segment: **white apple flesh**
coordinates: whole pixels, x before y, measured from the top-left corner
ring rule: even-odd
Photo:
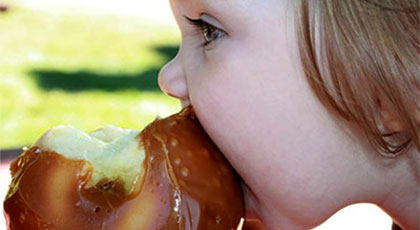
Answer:
[[[145,153],[138,136],[140,131],[121,128],[109,125],[88,134],[71,126],[60,126],[54,127],[49,130],[37,141],[35,145],[46,151],[56,152],[70,159],[85,160],[89,162],[93,167],[92,177],[85,186],[89,188],[97,184],[100,180],[105,179],[113,181],[117,179],[121,179],[128,194],[132,192],[133,184],[138,181],[138,177],[144,174],[144,168],[140,167],[145,159]]]
[[[68,230],[73,229],[106,230],[234,230],[244,214],[243,197],[238,178],[229,164],[201,127],[190,106],[178,113],[163,119],[157,119],[140,132],[139,131],[108,126],[88,134],[69,126],[58,126],[49,130],[37,141],[33,147],[25,151],[11,165],[12,180],[4,204],[4,209],[8,230]]]

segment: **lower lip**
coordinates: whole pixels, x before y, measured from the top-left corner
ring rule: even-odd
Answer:
[[[245,219],[242,230],[266,230],[266,228],[263,223],[263,222],[256,212],[253,210],[246,210],[245,217]]]
[[[243,224],[242,230],[265,230],[266,228],[263,223],[262,219],[258,213],[258,211],[257,213],[258,207],[255,196],[253,192],[252,193],[250,189],[245,183],[241,183],[242,188],[244,193],[246,212],[245,213],[245,220]]]
[[[244,224],[242,230],[266,230],[266,228],[263,223],[259,218],[254,218],[248,217],[248,213],[247,213]]]

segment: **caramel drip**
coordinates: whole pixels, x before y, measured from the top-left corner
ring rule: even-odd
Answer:
[[[163,150],[163,154],[165,157],[166,168],[169,174],[169,178],[174,185],[173,190],[173,201],[174,205],[173,210],[175,212],[176,218],[176,222],[178,226],[178,229],[182,229],[184,225],[184,224],[181,211],[182,202],[182,198],[179,183],[174,171],[171,160],[169,158],[169,152],[162,137],[155,133],[153,133],[153,137],[160,142],[161,146]]]
[[[26,151],[11,164],[12,180],[4,205],[5,216],[7,220],[8,230],[35,230],[78,229],[101,230],[234,230],[244,213],[242,192],[235,174],[227,162],[202,129],[191,108],[189,107],[179,113],[165,119],[157,120],[146,127],[138,137],[140,144],[145,148],[146,159],[140,167],[144,167],[145,174],[138,178],[132,191],[126,192],[120,179],[112,180],[105,178],[89,189],[85,187],[92,174],[93,167],[88,161],[71,159],[54,152],[50,152],[34,147]]]

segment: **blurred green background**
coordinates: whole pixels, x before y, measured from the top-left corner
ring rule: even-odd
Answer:
[[[168,9],[163,12],[156,4],[149,11],[146,7],[151,1],[132,1],[133,5],[128,2],[97,1],[98,11],[93,3],[82,11],[76,3],[81,0],[72,1],[72,6],[59,8],[57,4],[48,5],[48,0],[28,2],[22,1],[4,3],[0,0],[0,5],[7,5],[6,11],[0,13],[0,149],[18,148],[31,145],[50,127],[62,124],[69,124],[88,132],[105,125],[110,124],[126,128],[141,129],[158,115],[163,117],[180,110],[179,102],[161,93],[157,83],[157,75],[163,65],[176,55],[179,42],[179,35],[175,25],[164,20],[157,20],[161,13],[163,18],[168,18]],[[116,4],[114,8],[131,9],[127,12],[114,10],[113,5],[103,8],[104,4]],[[165,1],[159,4],[170,5]]]
[[[166,96],[158,89],[157,76],[159,69],[177,53],[180,37],[170,12],[168,0],[0,0],[0,150],[20,148],[34,143],[47,129],[60,124],[69,124],[88,132],[107,124],[111,124],[127,128],[141,129],[158,115],[163,117],[180,110],[180,106],[177,101]],[[388,229],[393,221],[374,205],[361,204],[355,208],[345,209],[316,229]],[[2,162],[2,152],[0,151],[0,197],[5,197],[10,179],[8,164],[10,159]],[[6,230],[5,219],[0,216],[0,230]],[[20,153],[19,150],[9,152]]]

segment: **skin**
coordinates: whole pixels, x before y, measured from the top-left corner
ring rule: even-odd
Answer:
[[[347,205],[362,202],[377,204],[405,229],[419,229],[419,172],[420,162],[418,150],[413,149],[395,158],[388,158],[376,153],[355,128],[346,126],[334,119],[313,94],[305,78],[299,58],[294,25],[294,1],[284,0],[268,0],[264,1],[248,0],[170,0],[172,9],[182,35],[182,42],[178,55],[162,69],[159,78],[160,87],[166,94],[180,99],[183,105],[192,104],[202,125],[243,179],[248,215],[260,218],[267,229],[309,229],[319,225],[336,212]],[[184,16],[195,19],[200,18],[223,30],[225,34],[205,47],[199,47],[204,39],[201,33],[188,23]]]

